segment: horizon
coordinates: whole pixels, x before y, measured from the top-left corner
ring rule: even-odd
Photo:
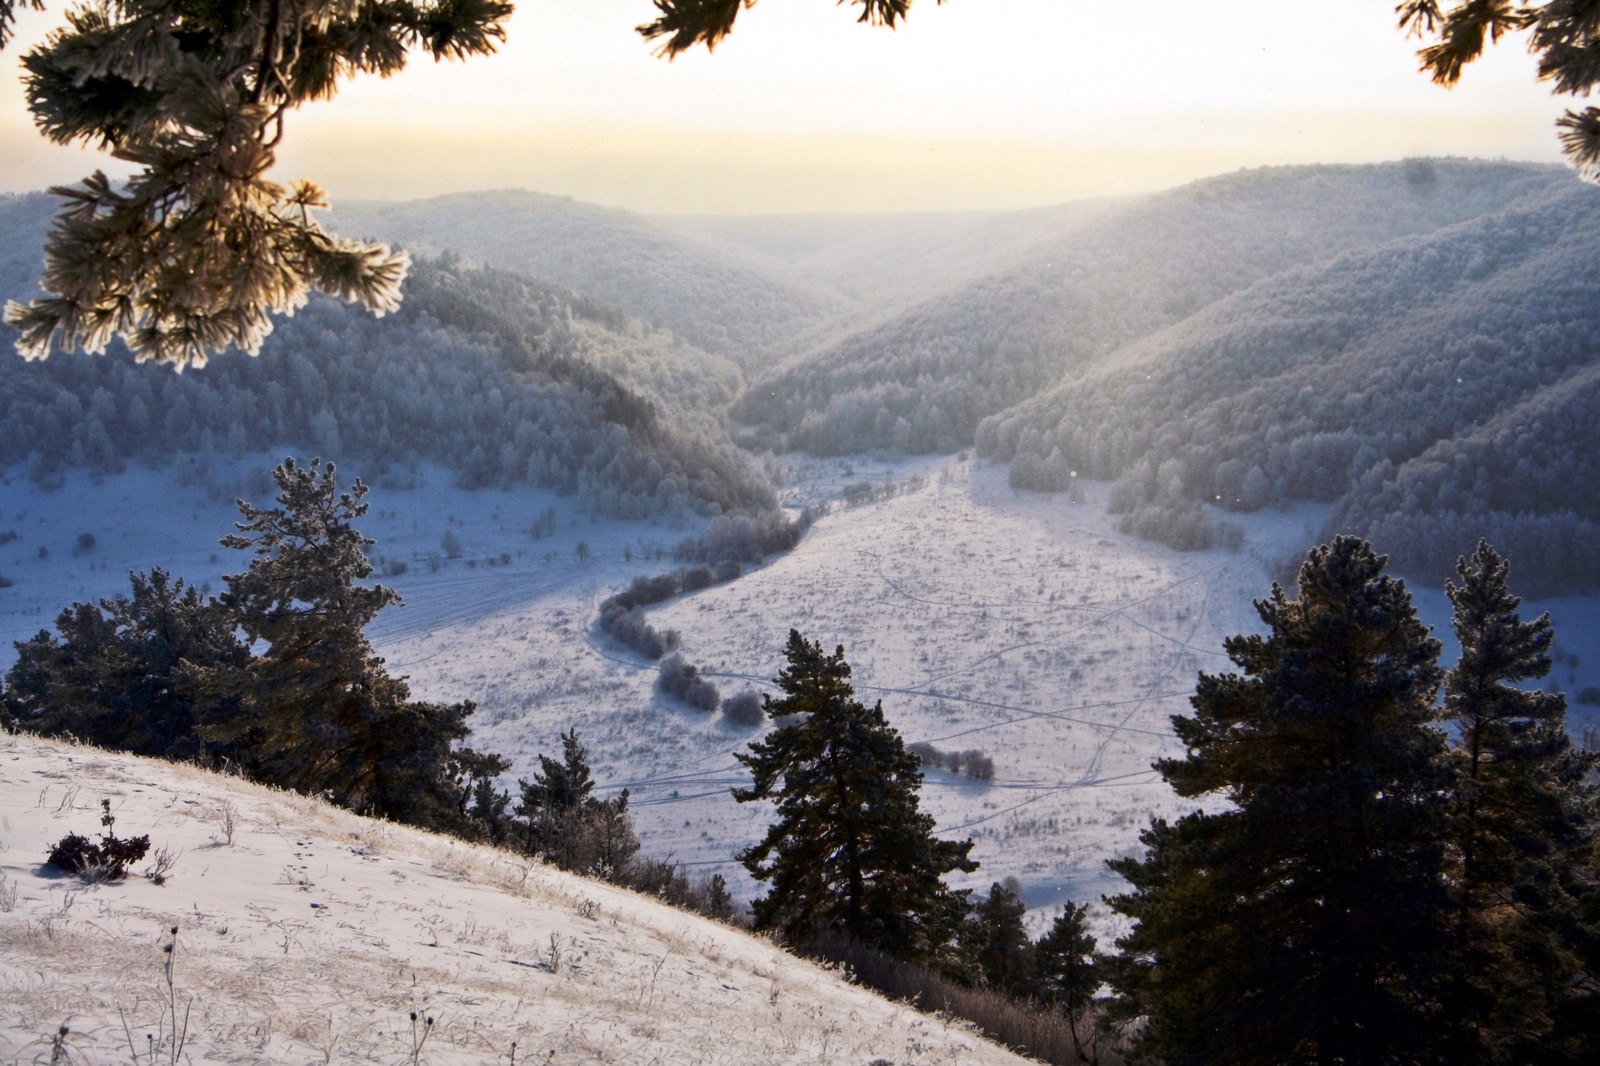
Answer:
[[[668,63],[632,30],[653,11],[648,0],[592,0],[577,10],[552,0],[523,0],[498,54],[457,64],[417,57],[399,77],[351,79],[333,102],[295,112],[273,176],[316,180],[337,200],[409,200],[510,186],[647,215],[830,214],[1022,210],[1079,200],[1155,192],[1207,177],[1264,166],[1373,163],[1420,156],[1560,162],[1554,119],[1565,105],[1539,83],[1520,37],[1490,48],[1453,91],[1435,86],[1417,70],[1416,45],[1395,29],[1392,0],[1359,0],[1307,20],[1285,20],[1271,0],[1228,0],[1199,12],[1177,0],[1161,0],[1135,36],[1112,14],[1080,0],[993,0],[917,5],[898,31],[858,26],[852,10],[818,0],[761,4],[742,14],[736,32],[711,56],[700,50]],[[50,145],[32,127],[17,74],[19,58],[61,20],[59,11],[18,10],[18,39],[0,55],[0,191],[21,192],[79,180],[96,168],[119,172],[105,153]]]

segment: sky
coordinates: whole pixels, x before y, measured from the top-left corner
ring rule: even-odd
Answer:
[[[827,0],[761,0],[713,55],[702,50],[667,63],[632,29],[654,13],[649,0],[519,0],[505,44],[496,56],[440,65],[420,55],[395,79],[353,79],[332,102],[309,105],[293,116],[275,176],[316,180],[337,197],[406,199],[474,189],[518,187],[649,213],[1010,209],[1170,187],[1198,177],[1260,165],[1381,161],[1419,154],[1556,161],[1560,158],[1553,121],[1566,104],[1537,82],[1522,40],[1505,41],[1447,92],[1416,71],[1415,43],[1396,30],[1392,0],[946,0],[920,0],[898,31],[856,25],[852,7]],[[19,12],[20,40],[0,55],[0,191],[18,192],[75,180],[108,162],[96,152],[51,146],[31,130],[16,58],[60,20],[63,4],[49,0],[47,13]]]

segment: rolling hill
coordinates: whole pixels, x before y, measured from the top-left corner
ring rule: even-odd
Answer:
[[[372,477],[404,483],[419,462],[445,465],[467,486],[525,484],[575,495],[594,514],[625,518],[764,509],[772,505],[771,489],[727,436],[722,412],[742,388],[743,374],[732,360],[700,350],[589,297],[519,275],[442,257],[414,264],[399,313],[381,319],[330,299],[316,298],[292,317],[280,319],[257,359],[231,351],[181,375],[151,364],[137,365],[119,343],[104,358],[69,353],[30,363],[13,354],[11,327],[0,326],[0,466],[24,462],[36,478],[58,477],[68,467],[112,472],[131,460],[162,463],[181,455],[202,466],[212,457],[283,448],[359,460]],[[0,232],[13,236],[0,257],[0,298],[25,297],[34,291],[40,236],[53,205],[46,196],[0,198]]]
[[[266,1063],[304,1062],[771,1063],[889,1061],[927,1066],[1026,1062],[957,1023],[893,1004],[756,937],[605,884],[566,874],[530,859],[351,814],[313,799],[182,766],[26,737],[0,735],[0,985],[0,1056],[9,1061],[108,1062],[131,1052],[135,1061]],[[152,860],[162,851],[172,859],[163,884],[135,874],[124,881],[89,884],[42,864],[50,846],[66,833],[94,831],[102,800],[110,800],[119,835],[150,834]]]
[[[1377,166],[1280,168],[1242,172],[1127,203],[1108,217],[1081,225],[1028,251],[1016,264],[914,307],[898,316],[755,376],[733,412],[775,446],[835,455],[888,446],[906,452],[949,452],[972,444],[980,421],[1085,372],[1125,345],[1188,318],[1218,300],[1273,275],[1406,235],[1426,233],[1576,184],[1571,174],[1557,168],[1444,160]]]
[[[719,248],[667,230],[635,214],[529,192],[502,191],[462,194],[402,203],[344,202],[328,217],[331,229],[395,242],[420,251],[456,251],[484,264],[510,270],[584,294],[746,367],[759,366],[799,348],[801,338],[844,309],[845,302],[821,287],[808,285],[727,246]]]
[[[1592,552],[1600,514],[1594,466],[1600,451],[1600,392],[1600,192],[1577,183],[1511,209],[1424,235],[1403,238],[1269,278],[1117,353],[1094,370],[982,423],[977,437],[981,453],[1011,462],[1011,481],[1020,487],[1059,491],[1078,474],[1117,481],[1112,507],[1127,513],[1130,528],[1182,546],[1207,539],[1200,503],[1243,512],[1303,499],[1337,504],[1325,532],[1351,531],[1371,536],[1409,572],[1437,578],[1480,536],[1489,536],[1519,564],[1519,574],[1541,590],[1594,588],[1600,577]]]

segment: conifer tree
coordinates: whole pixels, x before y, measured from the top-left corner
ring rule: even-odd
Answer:
[[[1050,929],[1035,945],[1035,970],[1034,993],[1039,1002],[1059,1008],[1067,1017],[1073,1041],[1080,1056],[1082,1038],[1081,1023],[1102,980],[1094,959],[1097,940],[1086,930],[1087,907],[1069,901],[1054,921]]]
[[[458,817],[462,825],[494,844],[506,843],[510,834],[511,820],[508,814],[511,798],[509,794],[494,787],[496,779],[511,768],[508,760],[496,753],[481,753],[465,746],[452,749],[446,772],[454,787]]]
[[[1597,826],[1594,787],[1585,780],[1596,760],[1573,747],[1565,728],[1565,700],[1563,695],[1518,687],[1548,674],[1553,633],[1548,615],[1524,622],[1508,586],[1509,564],[1486,542],[1480,542],[1471,558],[1457,561],[1459,582],[1447,585],[1462,657],[1446,677],[1443,717],[1455,727],[1451,885],[1453,892],[1452,961],[1444,1011],[1450,1029],[1445,1054],[1454,1063],[1526,1062],[1551,1055],[1567,1037],[1551,1034],[1559,1017],[1573,1015],[1571,999],[1600,1011],[1594,987],[1584,988],[1579,900],[1592,888]]]
[[[774,679],[783,696],[765,699],[765,709],[779,727],[735,757],[753,773],[752,786],[732,790],[738,802],[771,800],[778,816],[762,840],[737,856],[756,880],[771,886],[753,905],[755,928],[775,931],[790,945],[803,948],[823,938],[838,938],[908,960],[936,962],[957,932],[966,911],[966,891],[951,890],[942,879],[951,871],[973,871],[978,865],[968,857],[972,841],[942,841],[933,836],[934,819],[919,811],[920,763],[885,720],[880,703],[869,709],[855,699],[842,646],[830,655],[792,629],[785,652],[789,665]]]
[[[239,500],[243,520],[221,544],[255,554],[247,571],[225,578],[227,589],[220,598],[249,641],[266,644],[242,678],[221,674],[215,682],[236,692],[245,712],[212,724],[208,735],[249,752],[247,768],[261,779],[308,793],[325,793],[342,805],[424,825],[448,825],[457,807],[450,763],[453,743],[470,734],[465,721],[474,709],[470,702],[449,705],[413,702],[404,679],[390,677],[362,631],[381,609],[400,600],[390,588],[357,584],[372,573],[363,549],[372,543],[349,523],[366,513],[366,487],[358,478],[349,492],[338,492],[335,466],[315,458],[308,469],[288,458],[272,472],[279,489],[278,506],[267,510]]]
[[[530,781],[518,779],[521,797],[516,808],[523,848],[565,869],[615,878],[622,873],[640,847],[628,812],[629,792],[624,789],[619,795],[602,801],[592,795],[595,786],[586,750],[573,727],[561,736],[563,751],[561,760],[539,754],[540,769]]]
[[[1017,891],[1005,883],[995,882],[987,896],[973,907],[972,916],[962,930],[963,951],[969,958],[975,975],[986,987],[1017,997],[1026,997],[1032,990],[1034,975],[1034,950],[1023,924],[1026,908]]]
[[[1447,825],[1442,735],[1431,724],[1440,678],[1437,643],[1418,620],[1403,584],[1382,574],[1386,562],[1359,538],[1341,537],[1312,551],[1299,572],[1297,599],[1278,588],[1256,607],[1268,633],[1230,638],[1224,646],[1241,673],[1200,676],[1190,715],[1173,718],[1188,755],[1155,764],[1181,796],[1225,798],[1229,808],[1153,823],[1142,836],[1148,854],[1110,863],[1134,887],[1107,902],[1136,923],[1107,966],[1122,1017],[1146,1019],[1133,1044],[1138,1055],[1173,1062],[1243,1066],[1290,1063],[1362,1065],[1417,1061],[1433,1037],[1445,914],[1440,841]]]
[[[139,356],[183,368],[233,344],[254,354],[272,327],[270,314],[293,311],[313,288],[381,312],[395,308],[408,260],[382,245],[341,239],[321,229],[310,212],[327,204],[320,188],[304,180],[285,187],[267,179],[290,112],[309,101],[329,98],[354,73],[398,73],[413,48],[425,49],[438,59],[488,54],[502,38],[512,5],[501,0],[269,0],[245,5],[207,0],[177,4],[154,0],[118,0],[68,9],[64,25],[25,57],[27,96],[36,125],[52,142],[99,146],[139,169],[124,183],[95,172],[78,185],[51,190],[65,201],[47,241],[42,287],[50,294],[25,306],[10,303],[4,317],[21,331],[17,348],[28,357],[44,357],[53,344],[99,352],[117,335]],[[12,0],[0,0],[0,46],[13,10]]]
[[[87,742],[144,755],[183,758],[227,754],[201,741],[200,728],[206,721],[231,712],[231,702],[208,692],[198,678],[206,671],[241,671],[249,659],[249,649],[236,637],[232,618],[217,602],[158,567],[150,572],[130,574],[131,594],[69,607],[56,618],[56,636],[44,631],[17,646],[18,658],[9,671],[7,691],[0,701],[0,721],[47,735],[69,734]]]

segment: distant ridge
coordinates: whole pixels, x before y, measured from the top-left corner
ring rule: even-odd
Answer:
[[[1563,168],[1522,164],[1429,160],[1373,166],[1284,167],[1240,172],[1133,201],[1111,215],[1032,248],[1017,264],[754,378],[734,414],[778,444],[828,455],[885,447],[911,452],[949,452],[972,444],[981,421],[1096,366],[1125,344],[1181,321],[1219,299],[1279,272],[1333,258],[1341,252],[1452,225],[1577,183]]]
[[[799,337],[838,311],[840,300],[728,248],[718,248],[666,230],[635,214],[532,192],[501,190],[456,194],[409,202],[342,201],[329,216],[330,228],[432,251],[453,250],[483,264],[513,270],[593,297],[745,366],[755,366],[795,349]]]

